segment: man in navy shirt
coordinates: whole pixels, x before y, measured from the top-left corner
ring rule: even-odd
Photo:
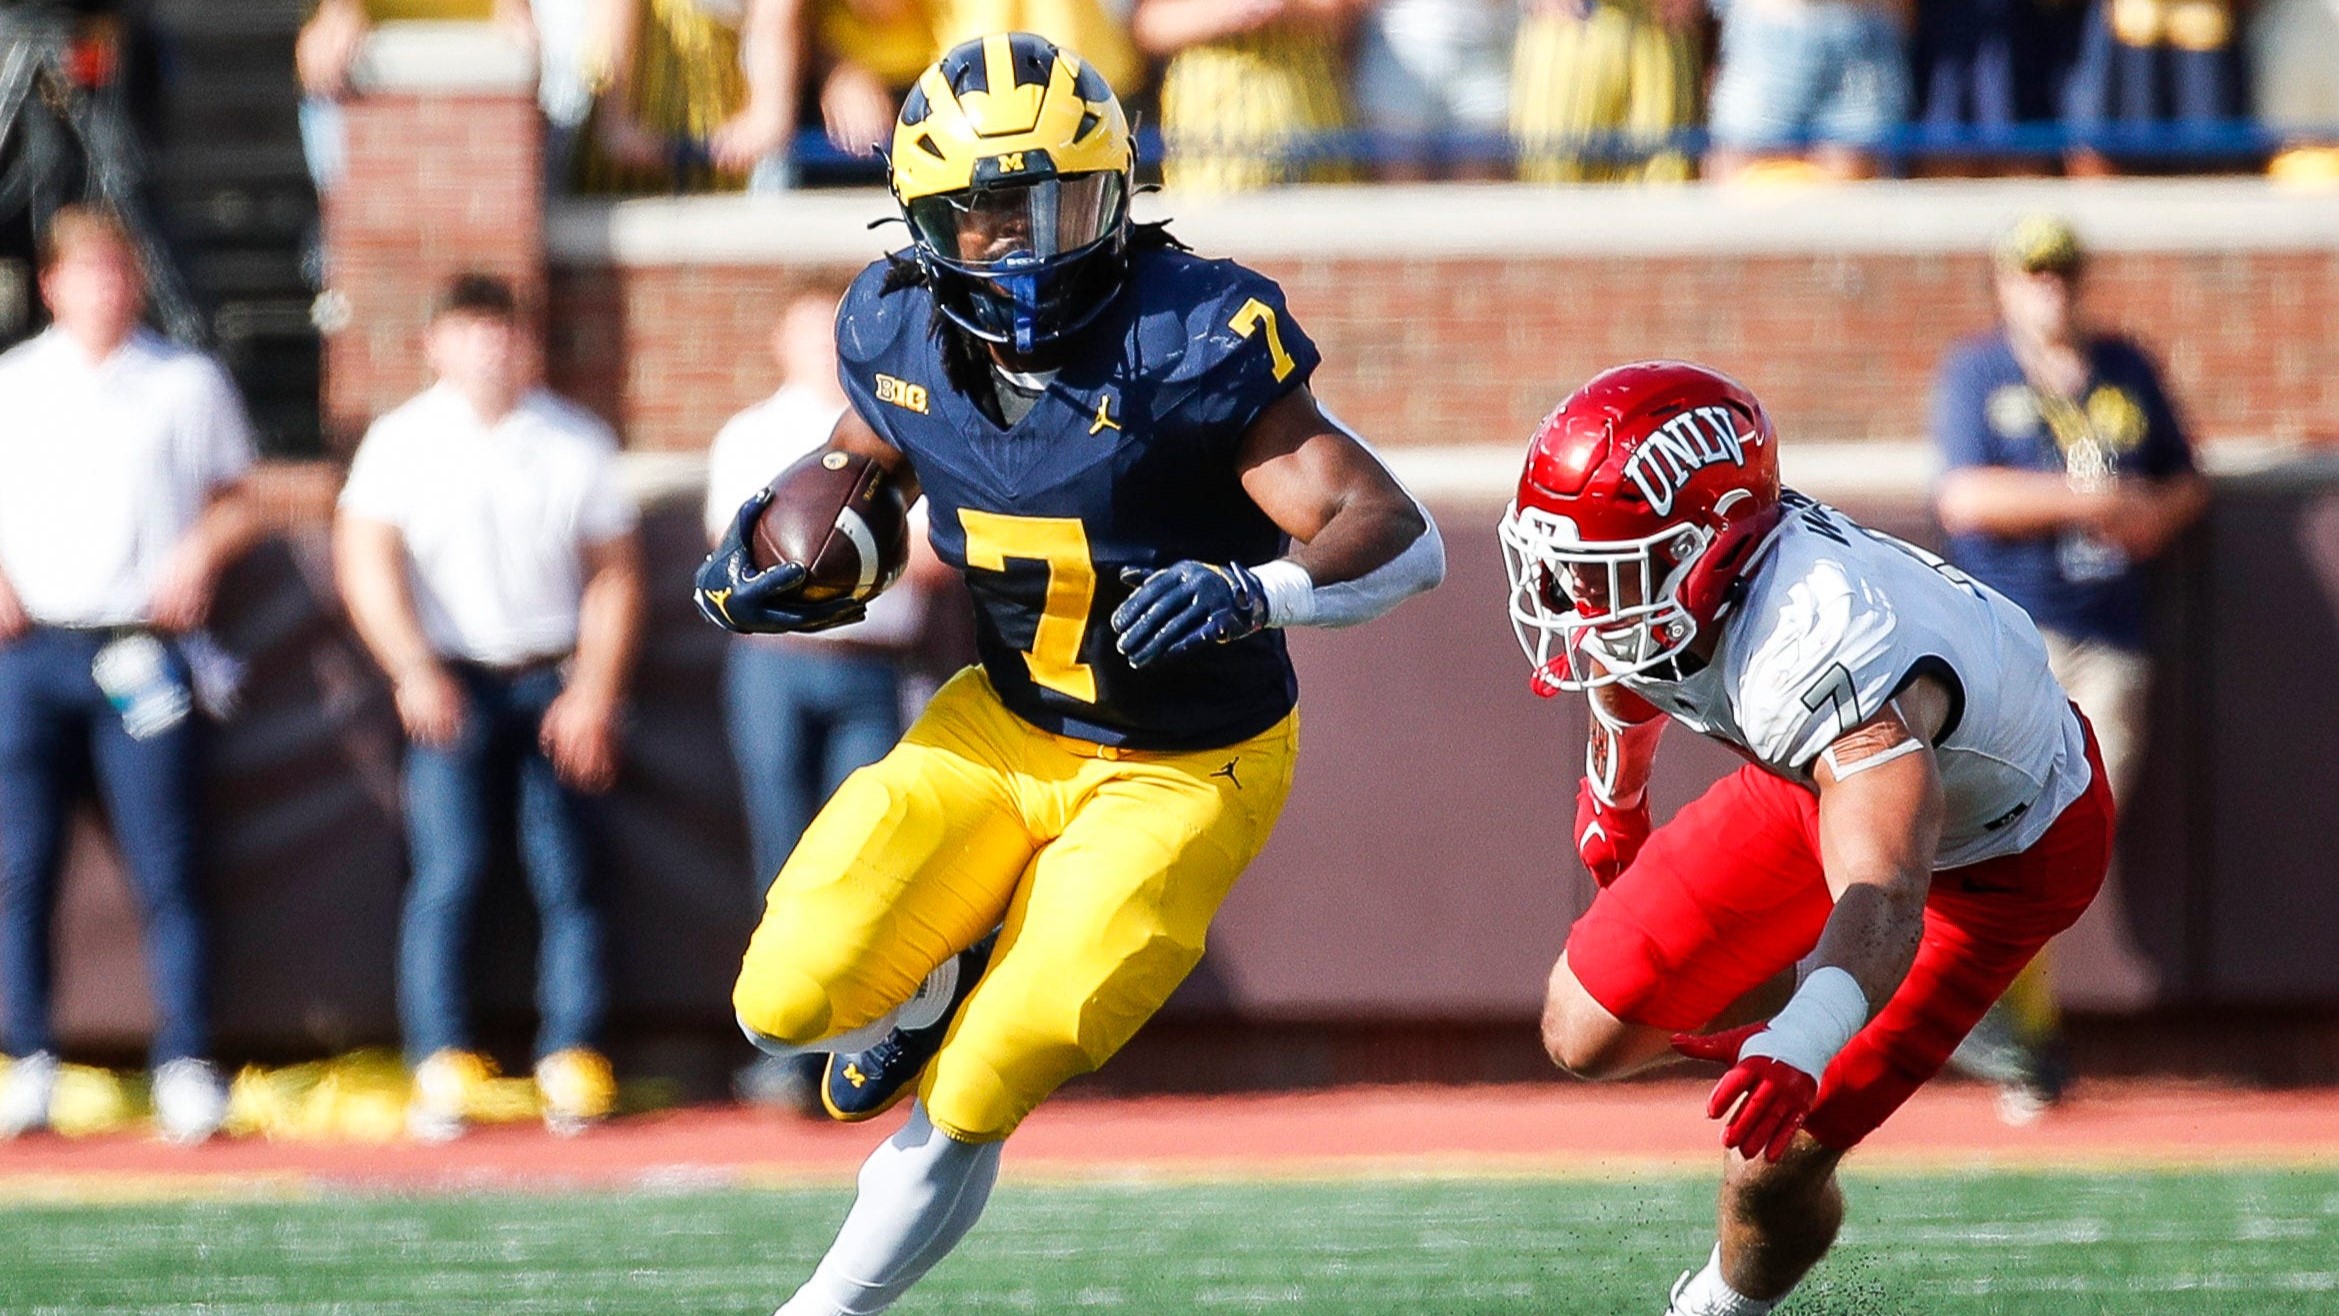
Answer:
[[[2144,637],[2144,564],[2162,552],[2202,511],[2208,497],[2185,432],[2148,357],[2130,340],[2089,330],[2078,311],[2085,255],[2072,226],[2058,216],[2033,214],[2003,233],[1993,256],[1999,326],[1958,346],[1940,369],[1931,426],[1947,467],[1934,496],[1953,562],[2021,604],[2043,632],[2055,675],[2095,726],[2114,799],[2124,805],[2139,761],[2150,672]],[[2001,1112],[2020,1123],[2060,1096],[2053,1060],[2055,1022],[2041,957],[2009,991],[2006,1005],[1980,1026],[1962,1058],[2005,1085]]]

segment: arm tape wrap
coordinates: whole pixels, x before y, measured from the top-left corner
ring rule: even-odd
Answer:
[[[1868,1020],[1869,1004],[1861,988],[1849,972],[1832,964],[1814,969],[1770,1023],[1746,1043],[1740,1053],[1740,1060],[1766,1055],[1816,1078],[1823,1076],[1829,1064]]]

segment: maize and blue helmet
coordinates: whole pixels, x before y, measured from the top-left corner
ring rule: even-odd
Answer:
[[[1093,68],[1040,36],[1018,32],[995,34],[960,44],[926,71],[905,98],[890,152],[890,185],[913,235],[915,255],[942,313],[972,336],[1026,355],[1084,327],[1113,299],[1126,279],[1133,147],[1127,121],[1114,93]]]

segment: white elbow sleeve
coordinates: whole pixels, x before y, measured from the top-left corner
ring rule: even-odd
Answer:
[[[1394,558],[1356,579],[1327,586],[1316,586],[1303,566],[1288,559],[1277,559],[1254,570],[1268,598],[1268,625],[1279,627],[1306,625],[1330,628],[1354,626],[1382,615],[1413,594],[1432,588],[1444,579],[1445,557],[1441,536],[1426,507],[1420,507],[1424,531]]]

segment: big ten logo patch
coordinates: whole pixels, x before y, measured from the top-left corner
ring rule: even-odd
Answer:
[[[929,410],[929,395],[926,387],[883,374],[876,374],[875,380],[877,400],[924,414]]]
[[[1720,406],[1702,406],[1680,413],[1652,432],[1627,460],[1624,472],[1646,499],[1652,510],[1660,516],[1669,514],[1682,488],[1696,471],[1725,461],[1744,466],[1746,447],[1759,441],[1759,435],[1740,432],[1731,409]]]

